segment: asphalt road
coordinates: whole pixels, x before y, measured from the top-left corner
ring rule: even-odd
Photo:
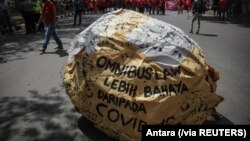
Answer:
[[[0,113],[0,141],[30,140],[34,141],[49,140],[70,140],[68,141],[77,140],[112,140],[93,127],[89,122],[76,112],[67,95],[62,84],[62,77],[68,56],[67,51],[74,36],[83,30],[101,15],[84,15],[82,18],[83,24],[80,26],[72,26],[72,17],[63,18],[59,20],[60,29],[58,29],[58,33],[62,40],[65,50],[61,51],[55,51],[56,43],[52,38],[46,53],[41,55],[38,49],[42,45],[44,33],[30,34],[29,35],[18,33],[12,36],[0,43]],[[200,35],[189,34],[203,49],[208,63],[217,69],[220,73],[221,78],[218,82],[218,94],[226,98],[217,108],[218,113],[224,116],[230,123],[237,124],[250,124],[250,72],[250,58],[249,54],[250,50],[250,26],[249,21],[218,21],[214,20],[208,16],[204,16],[201,25]],[[165,16],[152,16],[172,24],[180,28],[188,34],[190,19],[187,19],[186,15],[177,15],[177,12],[171,12],[167,11]]]

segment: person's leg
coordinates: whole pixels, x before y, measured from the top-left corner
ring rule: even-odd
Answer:
[[[165,6],[162,6],[162,10],[164,16],[165,14]]]
[[[45,51],[49,43],[50,38],[52,33],[52,24],[48,24],[46,29],[44,42],[43,47],[44,51]]]
[[[222,15],[222,20],[224,21],[225,20],[225,16],[226,10],[223,10]]]
[[[196,34],[199,34],[200,27],[201,13],[198,13],[197,20],[197,29]]]
[[[178,5],[178,14],[180,14],[180,5]]]
[[[33,18],[30,13],[31,12],[26,12],[27,20],[27,29],[29,33],[32,33],[32,22]]]
[[[213,11],[213,18],[217,17],[216,16],[216,8],[214,8]]]
[[[80,10],[79,13],[79,25],[81,25],[81,22],[82,18],[81,20],[82,10]]]
[[[198,15],[197,11],[196,14],[195,12],[191,21],[190,29],[190,33],[193,33],[193,25],[197,18],[197,13]]]
[[[30,12],[30,27],[31,25],[30,29],[31,27],[31,32],[34,32],[35,34],[36,30],[36,26],[35,19],[35,14],[32,12]]]
[[[189,18],[189,6],[185,7],[188,9],[186,9],[187,11],[187,18]]]
[[[221,19],[221,13],[222,11],[220,7],[218,10],[219,19]]]
[[[6,15],[7,25],[9,29],[9,33],[10,31],[12,34],[13,31],[11,23],[10,16],[8,15]]]
[[[74,24],[72,25],[76,25],[77,12],[77,11],[78,10],[75,10],[74,15]]]
[[[180,9],[181,14],[183,14],[183,4],[182,6],[181,4]]]
[[[26,34],[30,33],[29,28],[29,19],[26,14],[26,13],[21,14],[23,15],[23,16],[25,27]]]
[[[58,49],[63,49],[62,41],[60,39],[57,34],[55,30],[56,29],[52,27],[52,35],[54,38],[58,46]]]

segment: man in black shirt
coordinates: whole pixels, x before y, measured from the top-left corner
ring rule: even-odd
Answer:
[[[205,12],[205,6],[203,0],[195,0],[193,3],[192,9],[193,17],[191,22],[190,33],[193,33],[193,25],[196,20],[197,20],[197,29],[196,34],[199,34],[200,26],[200,22],[202,15],[203,12]]]

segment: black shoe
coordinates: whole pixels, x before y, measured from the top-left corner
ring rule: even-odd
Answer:
[[[81,25],[81,23],[77,24],[80,25]]]
[[[72,26],[75,26],[77,24],[72,24]]]
[[[45,53],[46,48],[45,50],[45,48],[40,48],[39,51],[42,51],[40,52]]]
[[[197,31],[196,34],[199,34],[199,31]]]
[[[193,34],[193,31],[189,31],[189,33]]]

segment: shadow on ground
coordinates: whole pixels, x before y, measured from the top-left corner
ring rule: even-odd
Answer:
[[[118,141],[110,137],[100,130],[96,128],[95,127],[93,123],[84,117],[82,115],[81,117],[78,121],[78,127],[82,132],[84,134],[88,137],[92,139],[92,141]]]
[[[25,57],[26,56],[22,55],[27,53],[35,50],[34,44],[31,43],[35,43],[37,41],[41,40],[41,36],[38,34],[33,34],[35,35],[29,34],[27,35],[13,35],[9,38],[5,40],[6,41],[0,43],[0,63],[6,63],[11,61],[25,59]],[[30,43],[32,44],[29,44]]]
[[[214,113],[215,121],[213,121],[205,122],[204,125],[234,125],[234,123],[227,118],[221,114],[217,112]]]
[[[210,37],[217,37],[219,35],[215,34],[208,34],[200,33],[199,35]]]
[[[0,118],[0,140],[3,141],[27,140],[38,141],[45,141],[49,140],[54,141],[70,141],[82,138],[78,128],[77,127],[77,121],[79,116],[73,107],[72,107],[70,102],[60,94],[60,90],[56,88],[51,88],[50,93],[46,94],[42,94],[35,90],[29,90],[28,93],[30,93],[31,97],[5,97],[0,99],[0,109],[1,113]]]
[[[47,51],[43,53],[41,51],[40,55],[51,54],[56,54],[60,57],[64,57],[69,55],[68,54],[66,50],[64,49],[62,50],[57,50],[54,52],[47,52]]]
[[[0,118],[0,140],[3,141],[29,140],[36,141],[68,141],[77,140],[79,141],[84,140],[97,141],[101,140],[110,141],[114,141],[114,140],[95,127],[91,122],[82,116],[78,114],[69,100],[65,96],[61,94],[62,89],[60,89],[53,87],[55,88],[51,88],[49,93],[40,93],[35,90],[29,90],[28,93],[32,96],[28,97],[4,97],[0,99],[0,109],[1,113]],[[233,123],[229,120],[223,116],[217,113],[216,121],[205,123],[211,125],[232,125]]]
[[[242,17],[244,16],[237,18],[232,18],[234,17],[226,18],[224,19],[226,20],[222,20],[218,18],[214,18],[213,16],[203,15],[202,18],[202,20],[207,21],[214,23],[227,24],[233,24],[237,25],[241,27],[250,28],[250,18],[248,17]]]

